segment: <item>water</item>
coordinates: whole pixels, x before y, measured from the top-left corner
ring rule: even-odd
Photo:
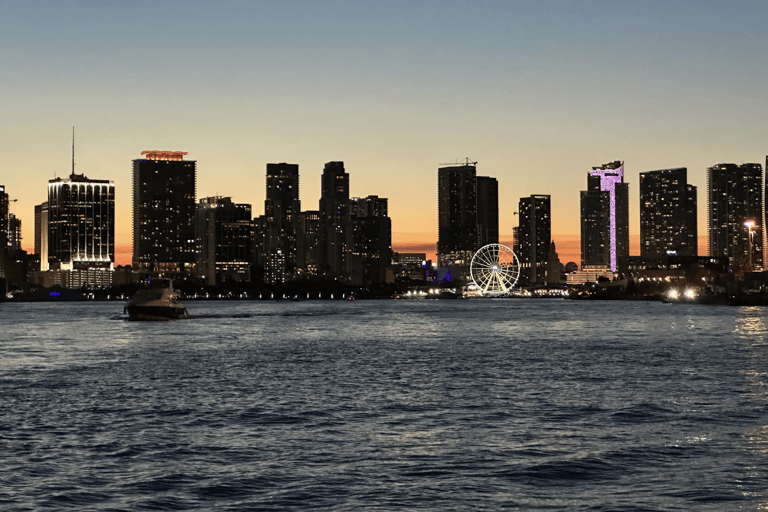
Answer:
[[[587,302],[548,300],[447,301],[188,302],[190,313],[206,317],[173,322],[126,322],[119,303],[0,304],[0,510],[503,510],[760,510],[768,507],[768,309],[694,306],[636,302]]]

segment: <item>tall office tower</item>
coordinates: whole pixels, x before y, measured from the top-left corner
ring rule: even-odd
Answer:
[[[391,242],[391,221],[388,215],[388,199],[375,196],[369,196],[365,198],[352,198],[350,206],[353,228],[352,255],[360,260],[362,273],[357,280],[353,278],[353,283],[358,282],[366,285],[386,282],[386,270],[391,264],[392,257]]]
[[[40,271],[48,271],[48,203],[44,202],[34,207],[35,217],[35,253],[38,257],[40,262]]]
[[[21,242],[22,242],[21,219],[17,218],[13,213],[9,213],[8,218],[8,248],[12,251],[18,251],[22,249]]]
[[[47,258],[49,270],[58,271],[61,278],[58,282],[68,288],[77,288],[83,285],[102,287],[111,285],[115,250],[115,189],[112,181],[89,179],[82,174],[72,174],[67,178],[58,178],[48,181],[48,248],[47,255],[41,255],[41,261]]]
[[[766,173],[764,181],[765,190],[764,201],[764,208],[765,210],[763,227],[764,225],[765,231],[764,236],[768,237],[768,155],[766,155],[765,173]],[[768,261],[768,257],[764,254],[764,263]],[[765,253],[767,248],[765,243],[763,248]]]
[[[479,241],[479,247],[489,244],[495,244],[499,243],[499,220],[498,197],[498,183],[496,178],[491,177],[477,176],[477,218]]]
[[[319,211],[306,211],[300,213],[300,221],[299,232],[301,235],[301,243],[299,244],[298,259],[302,276],[310,278],[317,277],[319,265],[322,249],[320,241],[321,235],[321,228],[320,215]]]
[[[5,186],[0,185],[0,249],[6,248],[8,244],[8,229],[9,207],[9,195],[5,190]]]
[[[278,283],[295,278],[298,269],[297,255],[299,236],[300,209],[299,192],[299,168],[297,164],[279,163],[273,163],[266,166],[265,235],[264,243],[265,281],[272,283]]]
[[[438,267],[444,267],[455,265],[469,268],[474,252],[478,249],[477,210],[477,189],[476,166],[468,162],[464,165],[438,168]]]
[[[133,271],[142,274],[185,274],[192,271],[196,257],[195,250],[195,232],[196,162],[182,159],[187,152],[150,150],[141,152],[144,158],[133,160]]]
[[[243,282],[250,280],[251,243],[251,204],[234,204],[229,197],[221,197],[217,196],[200,199],[197,205],[195,219],[197,254],[195,272],[199,277],[204,277],[207,283],[213,285],[221,284],[228,280]]]
[[[321,179],[321,197],[319,203],[320,220],[322,228],[321,244],[323,248],[319,275],[329,278],[340,278],[348,281],[349,263],[349,252],[351,248],[351,236],[349,208],[349,174],[345,172],[343,162],[326,162]]]
[[[763,199],[762,166],[756,163],[740,164],[718,164],[707,169],[708,191],[708,219],[709,253],[710,257],[728,257],[731,264],[739,260],[748,263],[751,258],[751,269],[762,269],[763,263]],[[750,220],[751,225],[745,225]]]
[[[580,193],[581,225],[581,245],[582,265],[605,265],[615,272],[618,267],[618,259],[629,255],[629,191],[628,184],[624,182],[624,166],[622,161],[615,161],[592,169],[587,176],[587,190]]]
[[[659,258],[669,254],[684,256],[697,256],[697,208],[696,187],[687,183],[687,168],[676,168],[640,173],[640,228],[641,258]]]
[[[516,235],[516,244],[514,250],[520,262],[521,271],[520,278],[524,284],[534,284],[543,283],[546,277],[547,265],[551,241],[551,199],[549,195],[533,195],[519,199],[519,224]]]

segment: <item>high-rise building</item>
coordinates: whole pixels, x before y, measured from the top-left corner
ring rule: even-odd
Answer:
[[[518,257],[520,264],[520,279],[522,284],[537,284],[545,282],[551,241],[551,197],[547,195],[532,195],[520,199],[518,212],[519,224],[516,232],[516,241],[514,251]]]
[[[640,226],[641,258],[660,258],[667,255],[698,256],[697,239],[697,208],[696,187],[687,183],[687,168],[675,168],[640,173]]]
[[[8,230],[9,208],[9,196],[5,189],[5,185],[0,185],[0,249],[7,248],[9,235]]]
[[[739,261],[749,263],[750,258],[753,270],[763,268],[763,189],[761,164],[749,163],[740,165],[724,163],[715,165],[707,170],[708,190],[708,223],[709,257],[728,257],[731,264]]]
[[[22,234],[21,225],[22,227],[21,219],[17,218],[13,213],[9,213],[8,218],[8,248],[12,251],[20,251],[22,248]]]
[[[320,264],[319,275],[327,278],[347,280],[349,272],[349,254],[351,249],[352,233],[350,226],[349,199],[349,174],[345,172],[344,163],[339,161],[325,163],[321,180],[321,197],[319,203],[320,222],[322,227],[321,243],[323,250]]]
[[[35,253],[39,259],[40,263],[39,271],[48,271],[48,203],[44,202],[34,207],[35,217]]]
[[[297,257],[300,235],[299,231],[300,219],[299,180],[299,168],[297,164],[279,163],[271,163],[266,165],[265,231],[264,236],[264,243],[265,281],[272,283],[278,283],[293,279],[298,275],[298,264]]]
[[[587,190],[580,193],[581,225],[581,247],[582,267],[586,265],[605,265],[615,272],[618,267],[618,259],[629,255],[629,201],[628,184],[624,182],[624,166],[622,161],[615,161],[592,169],[587,176]]]
[[[299,231],[301,235],[301,240],[298,259],[300,263],[300,269],[303,277],[313,278],[318,276],[318,270],[322,254],[321,239],[321,228],[320,215],[319,211],[305,211],[300,213],[300,224]]]
[[[359,282],[366,285],[386,282],[386,269],[391,265],[392,256],[391,243],[391,221],[388,215],[388,199],[376,196],[369,196],[365,198],[353,198],[350,203],[353,233],[352,256],[359,259],[362,273]]]
[[[495,244],[499,243],[499,218],[498,195],[498,182],[496,178],[491,177],[477,176],[477,218],[479,241],[480,247],[490,244]]]
[[[102,287],[111,285],[115,250],[115,189],[112,181],[89,179],[82,174],[72,174],[67,178],[58,178],[48,181],[48,248],[47,255],[41,254],[41,261],[47,259],[49,270],[56,272],[57,277],[56,282],[68,288],[77,288],[83,285]]]
[[[467,162],[467,164],[438,168],[438,267],[456,266],[468,268],[479,243],[477,214],[478,202],[476,167],[473,163]]]
[[[195,219],[197,248],[196,274],[204,279],[207,284],[217,285],[229,280],[245,282],[250,280],[251,243],[251,204],[234,204],[229,197],[216,197],[201,198],[197,206]]]
[[[159,274],[170,275],[191,273],[195,262],[195,233],[196,161],[184,160],[186,152],[150,150],[141,152],[144,158],[133,160],[133,271],[142,274]]]

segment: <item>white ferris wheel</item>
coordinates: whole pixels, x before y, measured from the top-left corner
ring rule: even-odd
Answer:
[[[501,295],[510,292],[512,288],[517,282],[520,272],[519,260],[515,254],[509,247],[499,244],[488,244],[477,251],[471,260],[470,271],[472,279],[482,295]]]

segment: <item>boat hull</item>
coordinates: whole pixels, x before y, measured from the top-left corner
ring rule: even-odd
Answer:
[[[129,320],[173,320],[187,317],[187,310],[182,306],[141,305],[128,305],[126,309],[129,316]]]

